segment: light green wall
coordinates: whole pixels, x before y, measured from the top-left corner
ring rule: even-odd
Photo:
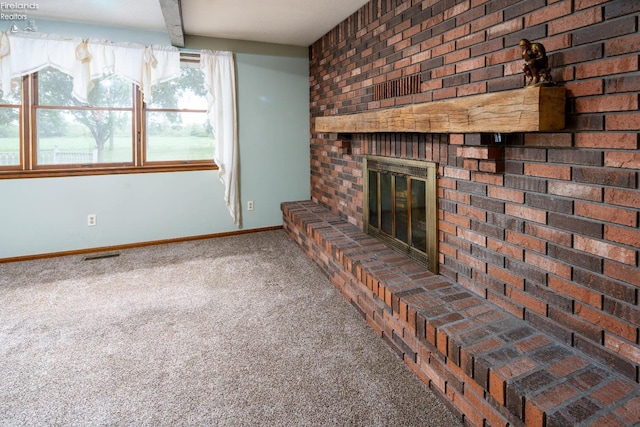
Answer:
[[[224,204],[222,186],[215,171],[187,172],[0,180],[0,258],[7,258],[210,234],[237,230]],[[309,178],[308,60],[305,49],[241,42],[236,44],[237,82],[243,230],[281,225],[280,203],[284,201],[310,199]],[[63,35],[102,38],[117,42],[125,41],[146,44],[169,44],[166,34],[53,22],[38,21],[38,31]],[[197,43],[187,48],[220,50],[220,40],[197,38]],[[88,214],[97,214],[98,225],[90,228],[86,223]],[[250,212],[245,209],[247,200],[254,200],[255,210]]]

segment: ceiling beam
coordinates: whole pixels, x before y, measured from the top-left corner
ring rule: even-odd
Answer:
[[[176,47],[184,47],[184,34],[180,0],[159,0],[162,11],[169,36],[171,44]]]

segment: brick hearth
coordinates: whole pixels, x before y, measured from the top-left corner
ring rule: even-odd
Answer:
[[[571,425],[604,426],[633,425],[640,422],[640,389],[637,384],[569,346],[538,330],[528,322],[516,317],[447,278],[433,274],[406,257],[391,250],[350,223],[313,201],[282,203],[284,227],[289,236],[322,268],[331,281],[358,310],[379,335],[396,351],[416,374],[458,411],[465,422],[475,426],[566,426]]]

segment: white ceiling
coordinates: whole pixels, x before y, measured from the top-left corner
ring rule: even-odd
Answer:
[[[301,46],[309,46],[347,17],[364,5],[369,0],[181,0],[183,25],[183,34],[265,42]],[[37,3],[39,9],[25,12],[30,19],[50,19],[154,31],[167,31],[159,0],[45,0]]]

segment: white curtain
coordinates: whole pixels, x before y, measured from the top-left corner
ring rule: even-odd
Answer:
[[[225,187],[225,201],[235,224],[241,226],[241,214],[239,192],[239,152],[237,132],[235,65],[233,54],[229,52],[215,52],[203,50],[201,53],[200,66],[204,73],[208,104],[208,114],[210,122],[214,129],[216,140],[216,150],[213,158],[219,168],[218,175]]]
[[[15,33],[5,32],[0,35],[0,85],[3,95],[12,92],[11,80],[40,70],[48,66],[54,67],[60,71],[73,77],[73,96],[82,103],[86,103],[88,93],[93,86],[92,80],[105,75],[116,74],[139,86],[147,102],[152,99],[152,86],[180,76],[180,53],[177,48],[161,46],[147,46],[130,43],[113,43],[102,40],[63,37],[38,33]]]

